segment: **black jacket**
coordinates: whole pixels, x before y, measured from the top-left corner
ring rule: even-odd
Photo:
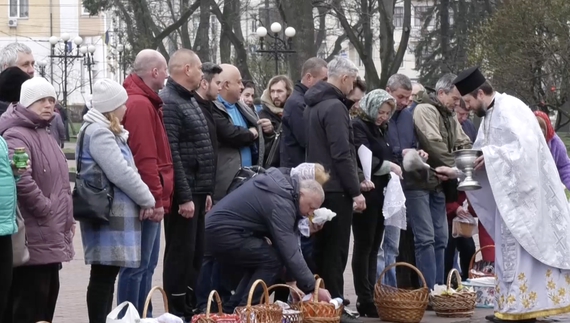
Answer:
[[[212,101],[206,100],[202,98],[199,94],[195,93],[193,95],[202,111],[203,114],[206,120],[210,136],[211,141],[213,146],[214,155],[214,159],[217,163],[217,132],[216,125],[213,114],[214,104]]]
[[[11,103],[9,102],[0,101],[0,115],[4,113],[7,109]]]
[[[346,97],[335,87],[329,83],[321,81],[308,90],[305,95],[305,102],[307,106],[304,112],[304,121],[307,144],[307,162],[322,164],[330,174],[330,179],[324,186],[325,192],[339,192],[346,193],[351,197],[355,197],[361,194],[356,165],[356,153],[354,145],[352,125],[350,121],[349,110],[345,104]]]
[[[282,139],[282,134],[277,133],[278,129],[282,122],[282,118],[270,110],[270,108],[265,105],[262,105],[262,109],[258,113],[260,119],[265,118],[270,120],[275,131],[275,135],[271,137],[266,136],[265,141],[264,168],[274,167],[280,167],[280,147]],[[273,144],[277,144],[274,156],[269,161],[269,155],[272,148]]]
[[[315,280],[304,259],[299,244],[299,238],[297,226],[299,209],[299,189],[297,181],[284,174],[282,170],[275,168],[269,168],[265,174],[260,174],[249,180],[216,204],[206,217],[206,235],[209,242],[217,244],[206,247],[213,251],[216,258],[215,250],[223,250],[230,253],[233,248],[240,248],[242,239],[253,236],[269,238],[278,252],[283,263],[286,267],[289,275],[297,282],[297,286],[305,293],[314,292]]]
[[[284,107],[282,120],[283,124],[282,129],[282,136],[280,148],[280,167],[295,167],[305,161],[305,131],[303,115],[305,108],[305,100],[304,96],[308,89],[304,84],[297,83],[294,88],[293,92],[286,101]]]
[[[201,194],[212,195],[214,191],[216,163],[214,156],[214,152],[206,120],[192,93],[171,79],[169,79],[164,89],[160,92],[160,96],[163,101],[163,107],[164,121],[172,152],[175,180],[175,196],[181,200],[192,200],[192,195]]]
[[[383,191],[389,181],[390,175],[374,176],[374,173],[380,169],[384,161],[394,162],[395,160],[391,148],[388,143],[388,139],[386,130],[369,121],[364,120],[360,117],[356,117],[352,121],[354,137],[354,144],[357,151],[363,145],[370,149],[372,153],[372,181],[375,185],[375,189],[369,192],[364,194],[367,200],[367,204],[382,200],[384,195]],[[359,163],[359,180],[361,183],[364,179],[364,175],[361,169],[360,160]]]

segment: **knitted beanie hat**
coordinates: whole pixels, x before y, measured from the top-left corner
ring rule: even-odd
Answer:
[[[93,91],[91,103],[92,103],[91,109],[94,109],[102,113],[112,112],[126,103],[128,96],[126,91],[123,86],[116,82],[110,79],[101,79],[95,83],[93,87]]]
[[[51,97],[56,99],[57,97],[54,87],[45,78],[41,77],[34,77],[24,82],[21,87],[20,100],[19,99],[20,104],[27,108],[37,101],[46,98]]]
[[[20,99],[21,86],[26,80],[30,79],[30,76],[18,67],[9,67],[0,73],[0,101],[11,103],[12,102],[18,102]]]

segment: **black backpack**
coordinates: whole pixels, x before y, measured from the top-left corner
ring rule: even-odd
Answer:
[[[232,181],[226,193],[227,194],[235,190],[248,180],[260,174],[263,174],[267,171],[263,167],[259,166],[252,166],[250,167],[243,167],[237,172]]]

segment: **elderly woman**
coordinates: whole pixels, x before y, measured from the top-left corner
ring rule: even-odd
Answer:
[[[18,203],[25,223],[30,259],[25,265],[14,268],[11,299],[12,307],[8,309],[2,322],[30,322],[45,321],[52,322],[59,292],[59,271],[62,262],[69,262],[75,256],[72,244],[74,225],[72,203],[67,161],[57,142],[50,133],[51,122],[54,118],[55,101],[56,95],[54,87],[44,78],[38,77],[27,80],[22,84],[19,103],[10,105],[0,119],[0,131],[7,143],[10,157],[16,148],[23,148],[29,156],[30,169],[23,173],[17,184]],[[34,306],[29,306],[29,300],[34,300]]]
[[[367,209],[361,214],[356,214],[353,218],[353,227],[354,243],[352,265],[355,289],[357,296],[357,309],[361,316],[372,317],[378,317],[373,301],[373,290],[376,279],[377,256],[384,234],[384,219],[382,211],[384,196],[384,191],[389,181],[391,171],[401,176],[401,168],[393,162],[392,151],[388,144],[386,134],[386,126],[396,106],[394,98],[384,90],[373,90],[364,96],[360,103],[360,111],[358,116],[352,120],[354,135],[354,143],[357,150],[363,145],[372,151],[372,167],[371,171],[372,177],[370,181],[364,179],[363,172],[359,171],[362,191],[366,199]],[[399,239],[399,228],[397,233]]]
[[[95,83],[91,109],[83,117],[84,123],[80,131],[76,155],[82,157],[77,161],[81,166],[80,172],[83,179],[96,187],[112,186],[114,197],[111,207],[109,222],[104,224],[96,224],[85,222],[80,223],[85,256],[85,263],[91,265],[89,284],[87,288],[87,309],[90,323],[105,323],[107,314],[111,311],[115,281],[121,267],[138,268],[141,260],[141,221],[152,216],[155,201],[148,187],[142,180],[135,166],[133,156],[127,144],[128,132],[122,127],[121,123],[126,111],[127,93],[121,85],[109,79],[103,79]]]
[[[558,170],[560,178],[565,187],[570,190],[570,161],[565,144],[555,132],[550,120],[547,114],[541,111],[534,111],[540,127],[544,135]]]

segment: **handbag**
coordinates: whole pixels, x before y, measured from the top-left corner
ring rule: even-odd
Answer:
[[[79,150],[77,158],[77,169],[74,189],[72,194],[73,206],[73,213],[75,220],[82,222],[86,222],[98,224],[104,224],[109,222],[109,217],[114,194],[112,186],[101,170],[101,187],[98,187],[90,181],[86,181],[82,176],[81,171],[83,146],[85,130],[92,124],[88,123],[84,129],[79,142]]]
[[[13,267],[18,267],[23,265],[28,262],[30,257],[29,252],[27,245],[27,239],[24,220],[18,206],[16,206],[16,221],[18,229],[17,233],[12,236],[13,258]]]
[[[280,144],[280,139],[282,132],[282,121],[279,125],[275,134],[274,140],[269,152],[268,156],[265,162],[265,168],[270,168],[273,163],[276,154],[279,148]]]

